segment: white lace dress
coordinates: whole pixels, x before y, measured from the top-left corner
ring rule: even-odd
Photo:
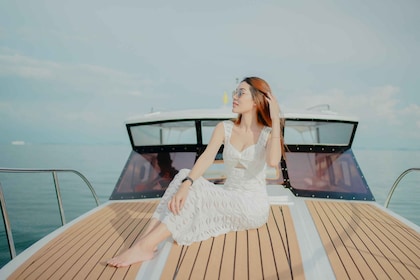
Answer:
[[[237,231],[260,227],[267,222],[269,211],[269,203],[265,181],[266,153],[266,144],[271,128],[264,127],[256,144],[249,147],[241,152],[235,149],[230,143],[230,138],[233,126],[233,121],[224,121],[225,138],[223,155],[227,177],[224,185],[216,185],[202,177],[196,180],[191,187],[185,204],[179,215],[172,214],[167,207],[168,202],[177,191],[183,179],[189,174],[190,169],[182,169],[175,177],[168,187],[155,212],[152,216],[164,223],[172,234],[173,239],[180,245],[188,245],[194,242],[200,241],[232,231]]]

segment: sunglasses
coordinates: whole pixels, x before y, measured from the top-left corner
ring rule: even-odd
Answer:
[[[239,98],[237,99],[241,98],[242,94],[243,95],[247,93],[245,92],[241,89],[236,89],[236,90],[232,92],[232,97],[236,96]]]

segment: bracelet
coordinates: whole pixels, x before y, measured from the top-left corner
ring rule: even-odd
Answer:
[[[183,183],[186,181],[190,181],[192,186],[193,182],[194,184],[194,180],[190,177],[188,176],[186,177],[180,182]]]

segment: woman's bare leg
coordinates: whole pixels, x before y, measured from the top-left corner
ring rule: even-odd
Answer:
[[[151,219],[145,230],[141,233],[139,241],[140,240],[147,235],[157,227],[162,222],[155,218],[151,218]],[[154,249],[154,251],[157,251],[157,245]]]
[[[160,223],[146,235],[139,240],[130,248],[118,256],[111,259],[107,261],[108,265],[116,267],[123,267],[128,266],[135,263],[144,261],[152,259],[154,257],[154,253],[158,244],[165,240],[167,238],[171,236],[170,232],[167,228],[165,224]]]
[[[160,224],[160,221],[159,220],[155,218],[151,218],[150,221],[147,226],[145,230],[142,232],[140,237],[141,237],[145,236]]]

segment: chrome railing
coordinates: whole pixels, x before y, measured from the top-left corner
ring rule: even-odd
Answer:
[[[420,168],[410,168],[401,173],[401,174],[396,180],[392,186],[389,192],[386,200],[384,204],[384,207],[388,208],[388,206],[392,197],[393,194],[400,181],[409,173],[415,171],[420,171]]]
[[[4,168],[0,168],[0,173],[51,173],[53,177],[54,184],[62,225],[66,224],[65,214],[64,211],[57,173],[73,173],[79,176],[83,180],[90,190],[93,197],[97,206],[99,205],[99,200],[97,195],[93,187],[85,176],[81,173],[75,170],[67,169],[24,169]],[[10,255],[12,259],[16,256],[16,252],[13,237],[10,221],[7,209],[2,186],[0,181],[0,202],[1,210],[3,218],[4,225],[8,242]]]

